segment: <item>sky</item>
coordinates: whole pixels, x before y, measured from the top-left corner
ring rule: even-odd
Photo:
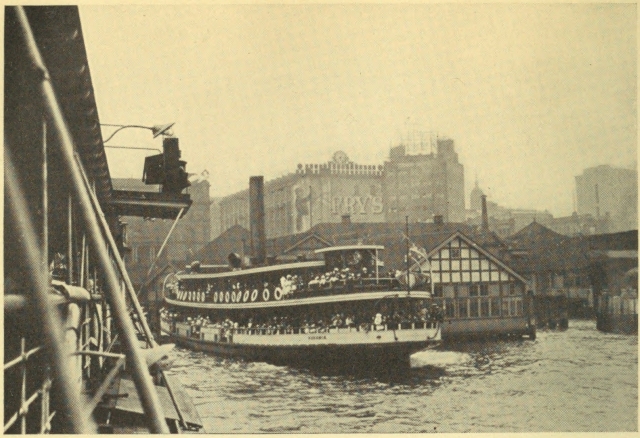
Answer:
[[[464,168],[467,195],[477,179],[491,201],[509,207],[548,210],[557,217],[573,212],[575,179],[585,168],[601,164],[637,168],[637,13],[635,4],[511,4],[331,5],[274,5],[80,6],[80,13],[99,116],[102,123],[151,125],[172,122],[189,172],[209,171],[210,196],[224,196],[246,188],[251,175],[264,175],[267,180],[295,171],[298,163],[325,163],[339,149],[359,164],[383,164],[391,148],[415,133],[452,138]],[[154,152],[107,149],[112,177],[141,177],[144,157]],[[160,148],[163,143],[146,130],[125,129],[106,145]],[[103,127],[104,139],[115,128]]]

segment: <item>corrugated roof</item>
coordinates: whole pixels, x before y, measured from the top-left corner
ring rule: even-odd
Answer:
[[[57,96],[79,155],[87,172],[95,178],[98,198],[103,202],[111,197],[111,181],[109,169],[105,154],[94,92],[79,14],[78,6],[26,6],[25,10],[27,14],[40,50],[55,87]]]

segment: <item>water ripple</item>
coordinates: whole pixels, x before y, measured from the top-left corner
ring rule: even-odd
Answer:
[[[454,344],[442,349],[418,353],[412,357],[412,370],[394,377],[330,375],[284,367],[219,358],[200,353],[177,349],[171,373],[178,376],[196,404],[208,433],[364,433],[493,432],[636,431],[638,406],[638,349],[636,336],[604,334],[596,331],[594,321],[571,321],[569,330],[561,332],[540,332],[537,341],[491,341]]]

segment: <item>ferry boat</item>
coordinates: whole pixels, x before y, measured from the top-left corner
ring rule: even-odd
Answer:
[[[356,366],[361,363],[370,368],[387,368],[408,365],[410,354],[439,345],[441,338],[440,322],[442,314],[432,301],[432,295],[425,286],[417,286],[415,274],[406,272],[396,277],[381,277],[378,253],[385,248],[377,245],[350,245],[324,248],[315,251],[323,260],[308,261],[238,269],[214,273],[201,272],[197,264],[185,272],[177,273],[165,283],[165,308],[161,313],[161,330],[175,343],[196,350],[272,363],[311,366],[318,364]]]

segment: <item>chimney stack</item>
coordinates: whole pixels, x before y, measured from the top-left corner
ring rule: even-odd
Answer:
[[[251,249],[256,265],[264,264],[266,259],[265,217],[264,210],[264,176],[252,176],[250,179],[249,196],[250,208],[250,221]]]
[[[481,195],[482,217],[482,223],[481,227],[482,231],[487,232],[489,231],[489,222],[488,217],[487,202],[486,200],[487,196],[485,195]]]
[[[444,221],[443,215],[434,215],[433,220],[434,224],[439,225],[443,225]]]

